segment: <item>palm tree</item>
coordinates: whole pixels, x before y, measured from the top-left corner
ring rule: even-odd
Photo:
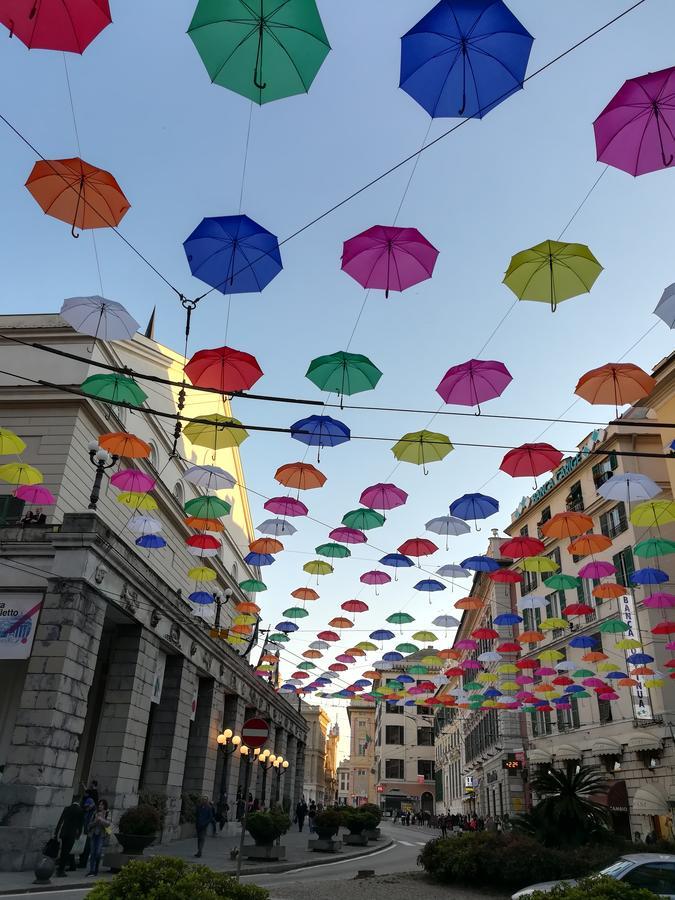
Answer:
[[[533,777],[531,783],[532,790],[541,797],[529,818],[529,829],[534,829],[546,843],[584,843],[593,832],[606,828],[608,820],[608,809],[593,798],[607,793],[608,786],[601,774],[591,767],[579,766],[572,762],[563,769],[550,769]]]

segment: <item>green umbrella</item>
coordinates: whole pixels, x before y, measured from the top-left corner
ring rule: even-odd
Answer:
[[[351,551],[346,547],[337,543],[325,543],[315,548],[315,552],[318,554],[329,558],[340,559],[346,558],[351,556]]]
[[[589,292],[603,268],[586,245],[547,240],[542,243],[513,256],[503,281],[516,295],[521,300],[549,302],[553,311],[559,302]]]
[[[304,671],[311,670],[317,668],[316,664],[306,661],[308,662],[301,662],[297,668]]]
[[[410,643],[401,643],[396,646],[395,649],[398,652],[406,654],[417,652],[419,648],[417,645]]]
[[[386,520],[384,515],[374,510],[367,508],[360,508],[347,512],[344,516],[341,523],[347,527],[364,531],[383,526]]]
[[[290,641],[290,638],[286,634],[280,633],[273,633],[268,637],[268,641],[275,643],[285,643]]]
[[[322,356],[312,360],[305,376],[321,389],[334,393],[341,397],[350,396],[356,393],[374,389],[383,374],[366,356],[340,351],[330,355]]]
[[[377,650],[377,645],[369,641],[362,641],[355,645],[357,649],[360,649],[366,652]]]
[[[397,612],[392,614],[386,618],[386,622],[393,624],[405,624],[410,623],[414,621],[414,617],[406,613],[402,612]]]
[[[304,618],[309,616],[309,612],[301,607],[292,607],[283,611],[282,615],[287,618],[292,619],[297,619]]]
[[[464,684],[464,689],[471,691],[479,690],[483,690],[483,685],[478,682],[468,682]]]
[[[544,579],[544,584],[554,590],[565,590],[578,588],[581,584],[581,579],[579,578],[564,574],[555,574],[548,578]]]
[[[315,0],[199,0],[188,32],[213,82],[261,104],[308,91],[330,48]]]
[[[675,552],[675,542],[664,538],[649,538],[640,542],[635,545],[634,551],[637,556],[648,558],[652,558]]]
[[[244,591],[252,593],[262,592],[267,590],[267,587],[265,583],[256,579],[248,579],[239,583],[239,587]]]
[[[396,692],[404,689],[404,684],[395,680],[393,680],[388,682],[386,686],[389,690],[390,693]]]
[[[205,495],[187,501],[184,506],[184,510],[186,514],[199,518],[205,518],[212,519],[221,517],[229,514],[231,510],[231,505],[220,498],[212,495]]]
[[[587,669],[577,669],[573,674],[573,678],[586,678],[594,676],[596,674],[592,671]]]
[[[413,635],[413,639],[422,642],[434,642],[438,640],[438,637],[434,633],[430,631],[423,630],[417,632]]]
[[[439,433],[424,430],[405,434],[392,448],[393,455],[400,461],[423,466],[424,473],[426,474],[426,464],[436,461],[440,461],[454,449],[452,444],[447,436]]]
[[[622,633],[630,630],[630,626],[624,622],[619,620],[609,620],[603,622],[598,626],[598,630],[603,633]]]
[[[148,397],[133,379],[122,375],[114,374],[100,374],[88,377],[81,385],[82,392],[96,398],[114,403],[122,403],[140,407]]]
[[[426,666],[418,665],[414,665],[410,666],[406,671],[410,674],[427,674],[428,670]]]
[[[588,692],[584,691],[577,691],[579,692],[575,692],[573,696],[578,700],[581,699],[587,699],[591,696]]]

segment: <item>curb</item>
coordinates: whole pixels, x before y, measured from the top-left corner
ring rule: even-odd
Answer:
[[[276,874],[323,865],[333,862],[351,860],[365,857],[390,847],[394,844],[394,840],[381,841],[361,852],[346,854],[334,854],[326,853],[315,859],[293,863],[287,862],[273,868],[265,867],[250,867],[242,868],[241,876],[250,876]],[[101,879],[94,881],[80,882],[73,882],[59,881],[59,883],[51,883],[11,889],[0,889],[0,896],[29,895],[37,893],[56,892],[67,890],[73,891],[93,888],[98,883],[102,883]],[[236,869],[213,869],[220,874],[232,875],[236,874]]]

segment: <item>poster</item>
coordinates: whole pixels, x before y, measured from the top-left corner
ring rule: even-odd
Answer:
[[[17,593],[4,593],[0,594],[0,659],[26,659],[30,656],[39,613],[43,599],[42,595]]]
[[[195,721],[198,702],[199,682],[198,678],[194,688],[191,704],[190,720]]]
[[[651,703],[648,690],[643,683],[643,677],[632,676],[631,667],[628,672],[638,683],[630,689],[635,718],[642,721],[649,721],[653,719]],[[635,601],[632,594],[626,593],[619,601],[622,621],[628,625],[628,629],[621,637],[642,641]],[[627,664],[630,656],[635,650],[625,650]]]
[[[157,657],[155,675],[153,683],[151,702],[157,704],[160,702],[162,693],[166,662],[166,654],[160,650]]]

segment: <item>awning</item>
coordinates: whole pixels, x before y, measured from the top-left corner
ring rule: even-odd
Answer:
[[[662,741],[660,737],[651,733],[645,731],[632,735],[627,742],[627,749],[635,752],[644,751],[657,751],[662,749]]]
[[[553,754],[557,760],[563,761],[576,760],[581,759],[582,755],[581,751],[577,748],[569,744],[554,745]]]
[[[551,763],[552,759],[551,754],[541,749],[535,748],[527,751],[527,759],[530,764],[544,764]]]
[[[610,738],[605,737],[596,739],[590,748],[591,753],[599,755],[620,755],[622,752],[622,747],[620,743]]]
[[[668,801],[658,790],[650,786],[637,788],[631,802],[631,809],[634,814],[643,815],[668,815],[670,812]]]

